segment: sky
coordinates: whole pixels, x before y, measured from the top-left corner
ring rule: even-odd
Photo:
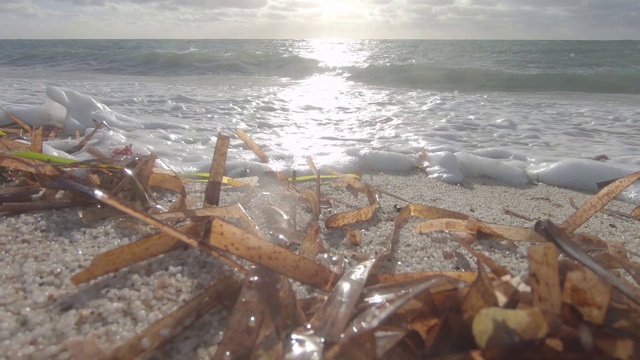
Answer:
[[[300,0],[0,0],[0,38],[270,38],[400,38],[423,39],[577,39],[581,40],[626,39],[640,40],[640,0]]]

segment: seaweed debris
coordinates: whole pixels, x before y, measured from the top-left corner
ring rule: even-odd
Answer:
[[[344,229],[350,242],[356,247],[362,240],[360,231],[379,211],[378,193],[393,194],[368,183],[358,176],[325,169],[329,175],[321,175],[310,157],[308,161],[315,186],[302,189],[300,179],[273,172],[272,177],[280,182],[281,195],[290,205],[288,212],[275,208],[265,209],[273,221],[267,237],[247,214],[242,204],[250,201],[258,185],[252,179],[230,179],[223,175],[230,137],[219,134],[201,208],[191,208],[185,187],[186,177],[155,167],[156,156],[136,156],[126,147],[109,157],[87,162],[76,162],[42,154],[42,143],[50,135],[41,129],[31,129],[17,120],[23,130],[7,129],[0,134],[0,216],[67,207],[82,207],[100,216],[129,216],[157,228],[157,233],[102,253],[70,280],[78,286],[184,246],[195,248],[225,264],[226,273],[212,282],[203,292],[114,348],[106,349],[91,339],[66,340],[65,345],[72,358],[135,359],[152,355],[207,313],[225,308],[229,313],[224,334],[214,359],[369,359],[380,358],[499,359],[526,354],[536,358],[637,358],[640,353],[640,288],[612,270],[623,269],[637,282],[640,265],[630,260],[623,247],[576,230],[640,176],[639,172],[612,182],[560,224],[542,219],[529,228],[489,223],[459,212],[411,202],[399,208],[385,250],[344,271],[327,257],[321,234],[332,229]],[[393,256],[402,229],[410,218],[422,219],[412,225],[417,233],[448,231],[474,256],[478,271],[403,273],[381,273],[375,268],[383,259]],[[529,275],[513,277],[506,268],[469,245],[481,236],[504,241],[536,243],[528,248]],[[336,186],[366,197],[369,205],[330,215],[322,225],[318,219],[321,212],[331,211],[331,200],[323,197],[323,186]],[[177,200],[166,210],[155,201],[152,188],[161,188],[177,194]],[[228,185],[245,192],[237,204],[220,205],[220,195]],[[235,134],[253,150],[261,161],[268,164],[269,157],[240,129]],[[295,282],[316,290],[315,295],[301,299],[293,289]],[[298,211],[309,211],[313,216],[305,227],[296,222]],[[599,251],[599,257],[590,255],[585,249]],[[637,209],[628,217],[638,219]],[[30,141],[19,141],[22,134]]]

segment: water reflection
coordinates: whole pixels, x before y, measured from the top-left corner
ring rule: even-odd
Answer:
[[[367,49],[367,42],[359,40],[309,40],[296,43],[295,53],[302,57],[319,60],[319,67],[326,69],[325,73],[319,70],[315,75],[281,88],[277,96],[291,111],[285,115],[287,121],[296,125],[283,128],[278,135],[279,145],[284,151],[295,155],[294,164],[306,169],[306,157],[312,154],[317,165],[341,163],[348,161],[348,157],[343,153],[345,141],[353,141],[353,146],[358,146],[364,139],[368,142],[375,137],[375,130],[363,128],[361,124],[369,121],[372,114],[367,109],[374,100],[372,93],[348,80],[344,68],[352,66],[360,67],[364,65],[370,53]]]
[[[297,49],[292,50],[300,56],[319,60],[321,66],[330,67],[365,66],[367,60],[371,54],[369,48],[373,43],[367,40],[315,39],[298,42],[296,45]]]

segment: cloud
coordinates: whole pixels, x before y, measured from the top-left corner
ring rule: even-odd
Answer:
[[[365,2],[370,4],[379,5],[387,5],[392,3],[394,1],[392,0],[366,0]]]
[[[30,17],[35,16],[39,16],[44,14],[44,12],[41,8],[34,4],[29,0],[3,0],[0,3],[0,13],[4,13],[8,15],[17,16],[26,16]]]
[[[456,0],[407,0],[407,4],[410,6],[426,6],[430,7],[435,6],[448,6],[456,4]]]
[[[272,1],[269,5],[270,10],[286,12],[291,12],[302,11],[310,9],[317,9],[320,5],[313,1],[286,0],[283,1]]]
[[[408,0],[0,0],[0,37],[198,37],[213,38],[280,37],[299,38],[303,37],[434,38],[527,38],[536,39],[572,38],[577,39],[640,38],[640,1],[633,0]],[[42,20],[27,20],[36,17]]]
[[[65,0],[71,3],[76,5],[87,6],[93,6],[95,5],[100,6],[104,6],[108,4],[108,0]]]
[[[127,5],[125,4],[158,6],[163,7],[186,7],[206,9],[236,8],[241,9],[260,9],[268,4],[268,0],[54,0],[54,2],[62,3],[67,2],[75,5],[84,6],[104,6],[110,4]]]
[[[268,5],[268,0],[169,0],[169,2],[186,6],[184,5],[199,8],[227,8],[250,9],[259,9],[264,7]]]
[[[438,36],[468,38],[551,38],[587,39],[628,38],[638,38],[640,34],[640,24],[637,20],[640,15],[640,2],[629,0],[611,0],[606,2],[594,0],[568,0],[564,1],[550,0],[459,0],[455,1],[441,0],[406,0],[406,6],[401,8],[402,18],[407,20],[407,24],[432,29]]]

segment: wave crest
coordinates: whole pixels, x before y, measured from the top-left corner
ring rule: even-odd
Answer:
[[[272,54],[253,54],[242,57],[215,53],[205,50],[176,51],[170,50],[156,50],[146,52],[139,55],[133,60],[129,70],[136,75],[228,75],[251,76],[273,76],[293,78],[303,78],[313,75],[319,65],[319,61],[294,55]]]
[[[640,73],[604,72],[591,73],[563,72],[523,73],[473,68],[458,68],[436,67],[414,64],[404,65],[373,65],[362,68],[352,67],[347,69],[350,80],[372,85],[381,86],[401,87],[445,91],[489,91],[512,92],[550,92],[559,91],[597,93],[615,93],[640,94]]]

